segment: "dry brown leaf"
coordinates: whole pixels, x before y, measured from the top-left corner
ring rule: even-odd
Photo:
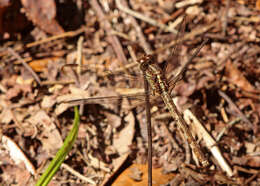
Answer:
[[[121,117],[120,117],[117,115],[112,113],[106,112],[103,114],[106,116],[107,120],[107,122],[111,124],[112,128],[116,129],[117,128],[121,125],[122,121],[121,122]]]
[[[246,91],[250,92],[254,92],[256,91],[255,89],[248,81],[243,75],[243,74],[237,67],[233,65],[231,61],[230,60],[226,63],[225,70],[225,74],[226,76],[228,81],[233,84]]]
[[[2,181],[5,180],[7,180],[11,182],[16,183],[16,185],[31,185],[27,183],[30,181],[31,176],[29,172],[27,171],[25,171],[25,167],[24,164],[19,164],[18,166],[10,165],[12,164],[7,164],[1,168],[4,173],[3,175],[3,180],[2,179],[1,182],[4,186],[5,181]]]
[[[26,14],[29,19],[36,25],[40,27],[40,28],[48,33],[56,35],[56,34],[60,34],[64,32],[64,30],[63,29],[55,19],[56,13],[56,6],[55,1],[51,0],[46,1],[44,0],[36,0],[38,1],[32,0],[23,0],[21,1],[25,9]]]
[[[127,117],[125,118],[126,122],[128,122],[127,126],[122,130],[120,131],[119,135],[115,136],[113,141],[113,145],[119,154],[119,157],[112,161],[114,162],[112,162],[114,169],[113,167],[113,172],[111,175],[107,174],[102,184],[103,185],[105,185],[113,175],[121,166],[124,163],[128,156],[130,152],[130,146],[132,143],[133,138],[134,136],[135,130],[134,125],[135,127],[135,121],[134,117],[132,113],[129,113]]]
[[[47,69],[47,65],[50,63],[54,62],[60,59],[59,57],[50,57],[48,58],[47,58],[36,60],[31,61],[29,64],[32,69],[37,72],[41,72],[46,69]]]
[[[112,185],[115,186],[123,186],[121,185],[128,186],[140,186],[147,185],[148,175],[148,169],[147,165],[141,164],[134,164],[129,167],[123,172],[121,174],[115,181]],[[171,173],[172,174],[163,174],[162,172],[162,168],[155,168],[157,169],[153,169],[153,186],[158,186],[164,184],[166,184],[175,177],[175,174]],[[142,179],[140,181],[136,180],[138,179]]]
[[[56,102],[56,96],[53,95],[49,96],[45,95],[47,96],[44,96],[41,103],[41,107],[44,108],[49,108],[53,107]]]
[[[1,123],[6,124],[10,123],[13,119],[12,111],[8,108],[6,106],[2,111],[0,115],[1,121]]]
[[[62,146],[63,142],[63,141],[60,134],[52,120],[43,110],[39,111],[30,118],[29,121],[30,122],[36,125],[37,124],[42,126],[43,130],[41,137],[40,135],[39,137],[42,143],[44,149],[49,153],[57,152],[55,151]]]
[[[259,10],[260,10],[260,0],[257,0],[256,3],[256,9]]]

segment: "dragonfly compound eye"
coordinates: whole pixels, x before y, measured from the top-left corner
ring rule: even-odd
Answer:
[[[144,55],[139,61],[140,65],[140,69],[143,71],[147,70],[148,67],[151,63],[152,65],[153,60],[153,56],[151,55]]]
[[[149,65],[147,61],[143,60],[139,61],[142,62],[140,64],[140,68],[142,71],[146,71],[148,67],[148,65]]]

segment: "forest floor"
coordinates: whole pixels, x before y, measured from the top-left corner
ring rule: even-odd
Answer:
[[[159,97],[155,99],[151,98],[151,109],[153,154],[152,158],[153,170],[153,185],[257,185],[260,181],[260,48],[260,1],[232,0],[215,1],[197,0],[128,1],[122,0],[108,1],[84,0],[64,1],[25,0],[15,2],[0,0],[0,31],[1,35],[0,64],[0,134],[1,139],[0,168],[0,182],[4,185],[34,185],[50,161],[61,146],[72,127],[74,115],[73,106],[65,101],[86,98],[93,102],[86,104],[79,104],[81,113],[79,132],[75,144],[59,170],[49,185],[147,185],[147,133],[144,100],[136,96],[135,99],[107,99],[103,97],[134,94],[144,93],[142,74],[135,61],[146,53],[154,53],[156,62],[163,68],[166,77],[173,77],[204,40],[209,40],[187,68],[182,78],[173,90],[172,94],[177,105],[205,156],[209,162],[209,167],[202,168],[177,125],[177,118],[173,119]],[[102,97],[98,100],[92,97]]]

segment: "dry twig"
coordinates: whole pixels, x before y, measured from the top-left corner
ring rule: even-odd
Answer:
[[[96,0],[91,0],[90,3],[92,7],[95,11],[99,20],[104,22],[104,31],[105,29],[108,35],[109,41],[113,48],[120,62],[122,62],[122,67],[127,64],[128,64],[128,62],[124,54],[123,49],[117,37],[109,34],[112,30],[112,28],[110,24],[107,20],[106,17],[101,8]]]
[[[240,110],[236,105],[225,93],[220,90],[218,90],[219,95],[225,99],[228,103],[239,115],[243,121],[251,125],[252,127],[253,125],[247,118]]]
[[[195,126],[197,134],[204,139],[204,143],[205,142],[207,147],[211,152],[218,162],[220,166],[227,174],[227,175],[231,177],[233,174],[232,170],[222,155],[220,150],[217,145],[215,141],[210,135],[207,131],[195,116],[189,109],[187,109],[182,113],[184,114],[184,118],[187,122],[188,124],[192,123]]]
[[[16,59],[21,61],[23,65],[31,74],[36,81],[41,87],[42,84],[40,78],[38,76],[32,69],[22,58],[22,57],[11,48],[8,47],[7,49],[9,53],[13,55]]]
[[[155,20],[149,17],[147,17],[126,7],[121,4],[120,0],[116,0],[117,7],[122,11],[127,13],[141,20],[150,24],[158,27],[168,32],[171,32],[175,34],[178,32],[176,30],[171,28],[166,25]]]

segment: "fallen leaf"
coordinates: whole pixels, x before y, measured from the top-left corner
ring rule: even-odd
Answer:
[[[0,115],[1,121],[1,123],[6,124],[10,123],[13,119],[12,111],[7,107],[5,107],[1,113]]]
[[[247,142],[245,142],[245,145],[246,151],[248,154],[251,153],[255,152],[256,146],[256,144]]]
[[[49,63],[52,63],[60,59],[59,57],[49,57],[47,58],[36,60],[31,61],[29,64],[32,69],[37,72],[41,72],[47,69],[47,67]]]
[[[32,0],[23,0],[21,1],[25,9],[26,14],[28,18],[29,19],[36,25],[46,32],[54,35],[63,33],[64,31],[63,29],[55,19],[56,15],[56,6],[55,1],[51,0],[46,1],[44,0],[36,0],[38,1]]]
[[[256,3],[256,9],[259,10],[260,10],[260,0],[257,0]]]
[[[31,185],[30,182],[31,174],[27,171],[25,171],[25,167],[24,164],[20,164],[17,166],[15,166],[11,164],[8,164],[2,167],[1,168],[4,174],[2,174],[2,178],[1,183],[5,184],[7,180],[11,182],[16,183],[16,185]]]
[[[40,139],[43,145],[43,149],[47,151],[48,153],[52,153],[57,151],[57,149],[61,147],[63,143],[63,141],[60,134],[52,120],[43,110],[36,112],[31,118],[28,119],[29,122],[34,124],[34,125],[38,124],[38,125],[42,126],[43,131],[41,136],[39,136]]]
[[[36,171],[33,165],[22,151],[16,144],[12,139],[6,136],[2,136],[2,138],[1,140],[4,147],[8,150],[11,157],[14,160],[15,164],[19,164],[23,162],[25,165],[27,169],[31,174],[35,175],[36,173]]]
[[[228,81],[233,84],[246,91],[251,92],[255,92],[255,89],[248,81],[244,76],[242,72],[238,69],[237,68],[237,67],[232,64],[230,60],[226,63],[225,70],[225,74],[226,76]]]
[[[134,164],[129,167],[123,172],[120,175],[115,181],[112,185],[113,186],[122,186],[120,185],[129,186],[140,186],[147,185],[148,179],[148,166],[143,164]],[[154,168],[152,174],[153,172],[153,186],[158,186],[164,184],[166,184],[175,177],[175,174],[172,173],[168,174],[163,174],[162,172],[162,168]],[[133,177],[136,173],[137,174],[140,176],[141,180],[139,181],[135,179],[133,179]]]
[[[44,96],[43,99],[41,103],[41,107],[44,108],[51,108],[56,102],[56,96],[50,95],[52,96]]]
[[[119,136],[118,134],[115,138],[114,136],[113,145],[114,147],[117,151],[119,155],[119,157],[113,160],[112,165],[113,163],[113,173],[111,174],[107,174],[102,184],[103,185],[105,185],[109,180],[118,170],[121,166],[126,160],[130,152],[130,145],[132,144],[133,136],[134,138],[135,126],[135,120],[133,115],[131,111],[126,117],[125,119],[128,123],[125,128],[120,131]]]

